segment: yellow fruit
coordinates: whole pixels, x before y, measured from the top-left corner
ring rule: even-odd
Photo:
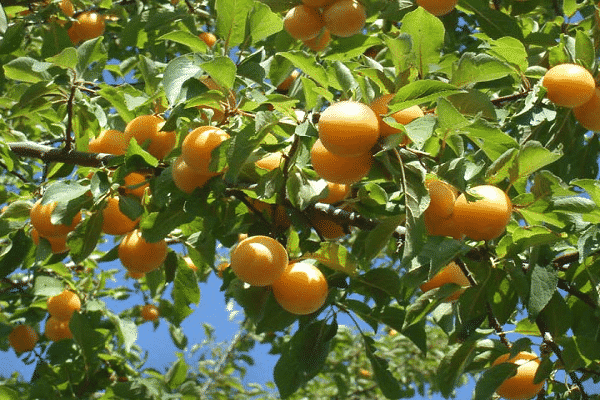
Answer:
[[[50,243],[52,254],[60,254],[65,252],[69,250],[67,243],[67,236],[57,236],[55,237],[48,237],[50,238],[43,237]],[[33,226],[31,232],[31,237],[35,245],[39,245],[40,236],[36,229]]]
[[[475,201],[469,202],[464,194],[459,195],[454,205],[453,217],[460,231],[468,237],[475,240],[491,240],[501,235],[504,231],[511,217],[512,211],[512,204],[510,199],[505,192],[495,186],[487,185],[480,185],[472,188],[469,193],[482,198]]]
[[[351,185],[359,181],[369,173],[373,159],[372,155],[368,153],[353,157],[345,157],[334,154],[326,149],[322,144],[321,140],[317,140],[311,149],[311,161],[314,169],[320,177],[333,183]]]
[[[105,207],[102,211],[103,218],[102,227],[102,231],[107,234],[114,235],[122,235],[132,231],[137,225],[140,219],[132,220],[119,210],[119,198],[111,197],[107,198]]]
[[[93,11],[87,11],[78,15],[76,19],[68,30],[69,36],[74,45],[80,42],[89,40],[101,36],[105,30],[105,17]]]
[[[146,321],[153,321],[159,318],[160,313],[158,308],[154,305],[150,304],[145,304],[142,308],[140,312],[142,318]]]
[[[594,94],[590,100],[580,106],[574,108],[573,110],[575,117],[580,124],[588,130],[597,132],[600,131],[600,89],[596,88]]]
[[[148,273],[160,267],[166,259],[168,247],[164,239],[153,243],[148,242],[143,238],[140,230],[136,229],[125,236],[120,243],[118,249],[119,258],[122,264],[130,271],[141,273]]]
[[[429,213],[429,217],[433,220],[449,218],[452,214],[454,209],[454,204],[458,195],[458,190],[448,183],[438,179],[434,178],[426,181],[425,185],[428,190],[430,198],[430,202],[425,212],[426,217]]]
[[[173,131],[160,131],[165,123],[164,119],[155,115],[143,115],[135,118],[128,123],[125,129],[125,134],[133,136],[140,145],[149,142],[147,150],[150,154],[159,159],[163,159],[174,147],[176,143],[176,133]]]
[[[328,194],[326,198],[319,200],[320,202],[328,204],[332,204],[337,203],[343,200],[347,196],[350,191],[351,187],[348,185],[335,183],[331,182],[327,182],[328,190]]]
[[[124,194],[128,195],[132,195],[136,197],[141,198],[144,194],[147,188],[149,188],[149,183],[143,183],[147,181],[147,177],[140,173],[136,172],[132,172],[124,177]]]
[[[30,215],[31,223],[40,235],[47,238],[52,237],[63,237],[75,229],[76,225],[81,221],[81,212],[78,212],[73,219],[70,225],[54,224],[51,221],[51,217],[52,213],[57,206],[57,202],[48,203],[41,205],[42,199],[39,199],[34,205],[30,211]]]
[[[219,146],[223,142],[229,138],[229,135],[221,129],[211,126],[200,126],[189,133],[185,138],[181,147],[183,159],[188,166],[199,173],[210,173],[209,166],[211,159],[211,152]]]
[[[313,313],[323,306],[327,298],[328,292],[328,284],[326,279],[322,272],[315,266],[306,262],[296,262],[290,264],[281,275],[280,277],[273,282],[272,287],[273,293],[278,304],[287,311],[299,315],[304,315]]]
[[[73,312],[81,310],[81,302],[77,294],[69,290],[65,290],[61,293],[47,299],[47,309],[49,314],[57,319],[66,321],[70,320]]]
[[[69,0],[61,0],[60,4],[59,2],[59,7],[64,14],[69,17],[73,16],[75,11],[72,2]]]
[[[269,171],[271,171],[279,167],[284,160],[283,154],[279,152],[270,153],[266,156],[256,161],[255,165],[260,168]]]
[[[294,38],[300,40],[308,40],[317,36],[321,30],[324,24],[320,11],[316,8],[309,7],[302,4],[296,6],[289,10],[284,18],[284,29]]]
[[[232,252],[230,266],[232,270],[238,278],[247,283],[254,286],[266,286],[272,284],[283,272],[287,266],[288,262],[288,255],[286,250],[279,242],[272,238],[260,235],[249,237],[239,242]]]
[[[442,16],[447,14],[451,12],[455,7],[459,0],[416,0],[417,4],[432,14],[436,16]]]
[[[191,194],[196,188],[201,187],[212,177],[218,175],[218,173],[206,172],[199,172],[193,169],[186,164],[182,156],[179,156],[173,164],[171,170],[172,178],[176,186],[185,193]]]
[[[203,32],[199,34],[199,38],[204,41],[206,45],[210,48],[212,48],[216,42],[217,40],[216,36],[213,34],[209,32]]]
[[[144,277],[146,273],[142,272],[129,271],[128,270],[127,275],[133,279],[140,279]]]
[[[35,329],[30,326],[26,325],[18,325],[13,328],[8,337],[8,341],[10,345],[14,349],[16,353],[20,353],[33,350],[35,346],[39,339],[39,337]]]
[[[335,155],[346,157],[353,157],[368,153],[376,143],[379,137],[379,122],[376,115],[370,107],[365,104],[354,101],[343,101],[332,104],[321,113],[318,124],[318,130],[319,138],[326,149]]]
[[[363,5],[358,0],[337,0],[323,10],[323,19],[326,27],[332,35],[343,37],[349,37],[361,32],[364,27],[366,20],[366,11]]]
[[[324,28],[317,36],[311,39],[305,40],[303,42],[305,46],[314,51],[317,52],[323,51],[328,45],[331,40],[331,35],[328,29]]]
[[[107,130],[102,132],[99,136],[90,141],[88,148],[89,152],[100,153],[104,153],[116,155],[122,155],[126,153],[128,148],[131,135],[129,135],[117,130]]]
[[[512,363],[518,365],[516,375],[507,379],[497,388],[496,393],[503,398],[510,400],[526,400],[534,397],[544,386],[544,381],[538,383],[534,383],[534,377],[541,362],[538,356],[530,352],[522,351],[515,356],[509,359],[510,354],[505,354],[496,359],[491,365],[494,366],[503,363]]]
[[[53,341],[59,341],[65,339],[71,339],[73,336],[69,326],[69,320],[61,320],[51,315],[46,321],[44,335],[49,339]]]
[[[594,78],[588,70],[581,65],[565,63],[557,65],[548,70],[543,78],[542,84],[547,90],[546,96],[550,101],[556,105],[571,108],[580,106],[590,100],[595,92],[595,82]]]
[[[457,300],[458,298],[470,284],[469,281],[462,271],[458,264],[451,262],[441,270],[428,281],[420,286],[420,289],[424,292],[440,287],[447,283],[455,283],[463,287],[458,289],[451,295],[445,299],[448,303]]]
[[[388,103],[394,98],[395,94],[387,94],[374,99],[370,106],[377,116],[380,122],[380,133],[381,137],[386,137],[393,134],[399,133],[402,131],[389,125],[383,119],[389,111]],[[417,118],[424,116],[424,114],[421,108],[415,105],[406,109],[401,110],[389,116],[397,122],[405,125]],[[408,144],[408,137],[406,141]]]

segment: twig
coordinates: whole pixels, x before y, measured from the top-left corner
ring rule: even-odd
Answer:
[[[74,99],[77,87],[73,85],[71,88],[70,94],[67,105],[67,125],[65,135],[65,145],[64,150],[68,152],[72,150],[72,138],[71,134],[72,130],[73,108]]]
[[[531,90],[524,90],[524,91],[517,93],[492,99],[491,100],[492,104],[497,105],[501,104],[505,102],[513,101],[527,96]]]
[[[15,155],[40,159],[46,163],[53,162],[59,162],[84,166],[95,167],[102,167],[118,156],[102,153],[94,153],[75,151],[64,151],[66,150],[40,144],[35,142],[12,142],[7,144]]]
[[[0,167],[4,168],[7,172],[13,175],[18,178],[25,183],[29,183],[29,179],[28,181],[23,175],[18,172],[13,170],[11,172],[8,167],[4,162],[0,161]]]
[[[598,304],[588,295],[582,292],[578,289],[572,286],[571,287],[571,283],[563,279],[559,279],[558,284],[558,288],[563,289],[571,295],[576,297],[595,310],[598,309]]]
[[[511,344],[508,340],[504,331],[500,325],[499,322],[493,313],[493,311],[489,302],[486,302],[486,306],[487,312],[488,322],[493,328],[499,337],[501,342],[509,349],[513,346]]]

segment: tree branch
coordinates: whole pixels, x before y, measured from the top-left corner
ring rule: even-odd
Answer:
[[[571,283],[563,279],[559,279],[558,284],[558,288],[562,289],[572,295],[576,297],[595,310],[598,309],[598,304],[588,295],[582,292],[578,289],[572,286],[571,287]]]
[[[93,167],[101,167],[105,165],[117,156],[103,153],[93,153],[62,149],[52,147],[33,142],[13,142],[7,144],[12,152],[19,156],[25,157],[36,158],[40,159],[46,163],[53,162],[61,162],[67,164],[72,164]]]

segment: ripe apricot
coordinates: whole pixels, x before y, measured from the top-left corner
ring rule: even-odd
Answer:
[[[331,182],[327,182],[328,192],[327,197],[318,201],[328,204],[332,204],[337,203],[343,200],[347,196],[350,191],[351,187],[348,185],[335,183]]]
[[[328,181],[335,183],[350,185],[359,181],[369,173],[372,163],[373,158],[371,154],[367,153],[353,157],[342,157],[331,152],[324,147],[320,139],[318,139],[311,149],[311,161],[314,169],[320,177]]]
[[[143,115],[135,118],[128,123],[125,129],[125,134],[133,136],[140,145],[142,145],[149,140],[149,144],[147,150],[150,154],[159,159],[163,159],[174,147],[176,143],[176,133],[173,131],[162,131],[161,129],[165,123],[164,119],[155,115]]]
[[[446,182],[436,178],[432,178],[427,180],[425,184],[430,196],[430,202],[427,209],[424,211],[425,215],[429,214],[432,219],[444,219],[448,218],[452,215],[454,208],[454,204],[458,195],[458,190]]]
[[[209,32],[203,32],[199,34],[199,38],[204,41],[206,45],[210,48],[212,48],[216,42],[217,40],[216,36],[213,34]]]
[[[46,321],[44,335],[49,339],[53,341],[59,341],[65,339],[69,339],[73,338],[73,336],[69,326],[69,320],[61,320],[51,315]]]
[[[61,293],[47,299],[47,309],[49,314],[57,319],[66,321],[71,319],[72,313],[81,309],[81,302],[77,294],[69,290],[65,290]]]
[[[594,94],[590,100],[580,106],[574,108],[573,110],[575,117],[580,124],[587,129],[594,132],[600,131],[600,89],[596,88]]]
[[[226,262],[222,262],[217,266],[216,271],[218,277],[221,278],[223,277],[223,274],[226,269],[230,267],[230,264]]]
[[[510,199],[505,192],[495,186],[487,185],[480,185],[472,188],[469,193],[482,198],[474,201],[468,201],[464,193],[459,195],[454,205],[453,216],[460,231],[470,238],[476,240],[491,240],[501,235],[504,231],[511,217],[512,211],[512,204]]]
[[[88,146],[88,151],[96,153],[104,153],[116,155],[122,155],[126,153],[129,145],[129,142],[132,136],[120,131],[111,129],[104,131],[97,137],[91,140]]]
[[[374,99],[370,106],[377,116],[380,123],[380,136],[383,137],[402,132],[400,130],[391,126],[382,120],[389,111],[388,103],[394,98],[395,94],[387,94]],[[424,116],[423,112],[419,106],[416,105],[411,107],[401,110],[389,116],[399,123],[405,125],[417,118]]]
[[[435,214],[429,213],[424,213],[424,221],[426,229],[428,234],[432,236],[448,236],[458,240],[462,239],[465,236],[458,226],[453,214],[447,218],[438,218]]]
[[[42,205],[42,199],[39,199],[34,205],[30,211],[30,215],[31,223],[40,235],[47,238],[52,237],[63,237],[75,229],[76,225],[81,221],[81,212],[79,212],[74,216],[70,225],[58,224],[53,224],[51,221],[51,216],[58,203],[56,202],[47,203]]]
[[[290,9],[284,17],[284,29],[294,38],[300,40],[308,40],[317,36],[321,30],[324,24],[322,16],[320,12],[317,8],[309,7],[303,4],[300,4]]]
[[[289,91],[290,88],[294,82],[298,77],[301,73],[297,70],[293,70],[277,87],[277,91],[285,93]]]
[[[585,103],[591,99],[595,92],[595,82],[594,78],[586,68],[581,65],[566,63],[554,66],[547,71],[543,78],[542,84],[547,90],[546,96],[550,101],[556,105],[570,108],[577,107]]]
[[[348,100],[335,103],[332,104],[321,113],[318,124],[318,130],[319,138],[326,149],[339,156],[348,157],[358,156],[369,152],[371,148],[375,145],[379,137],[379,122],[376,115],[370,107],[362,103]]]
[[[232,252],[230,258],[230,266],[232,270],[238,278],[247,283],[254,286],[266,286],[272,284],[283,272],[287,266],[288,262],[288,255],[286,250],[283,245],[271,237],[259,235],[249,237],[238,243]]]
[[[366,20],[366,11],[363,5],[356,0],[337,0],[323,10],[323,18],[325,26],[330,32],[333,35],[341,37],[349,37],[361,32],[364,27]]]
[[[417,0],[416,3],[432,14],[439,17],[447,14],[451,12],[455,7],[459,0]]]
[[[189,133],[185,138],[181,147],[183,159],[188,166],[198,172],[207,173],[211,172],[209,166],[211,159],[211,152],[215,149],[223,142],[229,138],[229,135],[221,129],[211,126],[200,126]]]
[[[458,289],[454,293],[446,298],[445,301],[450,302],[457,300],[458,298],[470,284],[470,282],[464,274],[459,265],[452,261],[429,280],[420,286],[420,289],[424,292],[440,287],[447,283],[455,283],[463,287]]]
[[[69,0],[61,0],[59,4],[59,7],[64,14],[69,17],[73,16],[75,11],[72,2]]]
[[[343,226],[341,225],[332,218],[317,211],[313,210],[308,212],[308,217],[312,225],[325,239],[334,240],[346,235],[346,232]]]
[[[129,271],[128,270],[127,275],[133,279],[140,279],[144,277],[146,273],[142,272]]]
[[[107,234],[114,235],[123,235],[135,229],[140,219],[132,220],[122,212],[119,207],[119,198],[111,197],[107,198],[105,207],[102,211],[103,218],[102,227],[102,231]]]
[[[141,309],[140,313],[142,318],[146,321],[152,321],[157,320],[160,314],[159,310],[155,305],[149,304],[145,304]]]
[[[510,353],[504,354],[496,359],[491,365],[494,366],[503,363],[510,363],[518,365],[516,375],[507,379],[496,389],[496,393],[503,398],[510,400],[525,400],[533,397],[544,387],[544,381],[538,383],[534,383],[534,377],[541,362],[538,356],[530,352],[522,351],[510,359]]]
[[[124,193],[127,195],[132,195],[140,198],[144,195],[146,188],[149,188],[149,183],[144,183],[147,181],[147,177],[140,173],[136,172],[132,172],[124,177]]]
[[[271,171],[279,167],[284,160],[283,154],[279,152],[273,152],[275,153],[270,153],[264,157],[256,161],[255,165],[260,168],[269,171]]]
[[[48,237],[50,238],[43,237],[50,243],[52,254],[60,254],[65,252],[69,250],[67,243],[67,236],[57,236],[55,237]],[[40,238],[39,234],[33,226],[31,232],[31,237],[35,245],[39,245]]]
[[[10,346],[14,349],[16,353],[20,353],[33,350],[33,349],[40,338],[34,328],[28,325],[16,325],[8,335],[8,341]]]
[[[68,34],[73,44],[77,44],[80,42],[89,40],[101,36],[105,30],[105,17],[93,11],[87,11],[78,15],[76,19],[68,30]]]
[[[328,29],[324,28],[317,36],[311,39],[305,40],[303,42],[305,46],[314,51],[317,52],[323,51],[328,45],[331,40],[331,35]]]
[[[148,242],[142,237],[142,233],[139,229],[135,229],[126,235],[119,244],[118,251],[118,255],[121,262],[128,271],[148,273],[160,267],[166,259],[168,247],[164,239],[153,243]]]
[[[328,284],[326,279],[322,272],[315,266],[306,262],[296,262],[290,264],[281,275],[280,277],[273,282],[272,287],[273,293],[278,304],[287,311],[299,315],[304,315],[313,313],[323,306],[327,298],[328,292]]]
[[[176,186],[185,193],[191,194],[196,188],[201,187],[212,177],[218,175],[217,173],[207,172],[200,172],[188,166],[185,162],[182,156],[179,156],[172,165],[171,170],[172,178]]]

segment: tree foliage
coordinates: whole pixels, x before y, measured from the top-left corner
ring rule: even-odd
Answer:
[[[82,298],[82,308],[68,322],[74,339],[52,342],[44,337],[22,361],[37,364],[31,383],[16,375],[2,378],[2,398],[147,398],[269,398],[273,395],[259,385],[243,385],[241,378],[254,361],[247,353],[257,342],[268,343],[279,357],[272,376],[281,398],[303,398],[317,392],[332,398],[407,398],[436,391],[448,399],[470,374],[477,380],[474,397],[487,400],[514,369],[490,364],[503,353],[531,350],[542,358],[538,379],[548,381],[538,398],[591,399],[591,386],[600,380],[600,259],[599,136],[579,125],[571,109],[556,106],[546,99],[542,76],[553,65],[577,62],[596,75],[600,37],[597,5],[589,0],[461,0],[453,12],[438,18],[407,0],[363,0],[368,20],[362,33],[346,38],[334,38],[324,51],[314,52],[283,30],[283,14],[298,2],[243,0],[174,1],[76,0],[74,17],[65,16],[58,1],[5,1],[0,8],[0,200],[4,206],[0,219],[0,350],[10,351],[7,337],[15,324],[28,324],[43,334],[47,299],[69,288]],[[143,323],[136,305],[118,314],[106,304],[126,300],[135,291],[160,307],[160,324],[168,324],[173,343],[183,351],[191,345],[180,325],[200,302],[200,289],[242,234],[272,236],[285,245],[291,259],[314,260],[327,278],[330,293],[322,309],[300,317],[281,309],[268,287],[245,286],[228,268],[223,271],[222,296],[241,305],[246,316],[233,342],[215,346],[211,328],[205,325],[208,341],[193,346],[201,356],[197,366],[188,365],[182,354],[166,373],[144,367],[143,349],[136,345],[137,325]],[[353,186],[349,197],[333,205],[323,203],[328,187],[311,166],[310,150],[317,137],[319,114],[331,103],[348,99],[367,103],[387,93],[396,93],[389,105],[390,113],[418,104],[426,114],[405,126],[385,117],[400,133],[381,139],[373,149],[374,161],[368,176]],[[435,174],[461,191],[486,183],[503,189],[513,201],[513,214],[503,236],[487,241],[428,235],[423,217],[430,200],[424,181]],[[110,196],[119,196],[119,209],[131,219],[140,218],[139,227],[146,242],[168,241],[169,249],[164,265],[131,284],[123,269],[105,269],[104,264],[118,259],[118,240],[102,233],[103,210]],[[106,129],[123,130],[134,117],[157,113],[167,120],[162,130],[177,132],[177,146],[163,159],[154,158],[145,144],[131,140],[125,155],[89,153],[88,143]],[[189,194],[176,187],[172,167],[190,130],[209,123],[231,136],[212,151],[211,171],[215,176]],[[84,218],[67,237],[68,252],[53,254],[48,240],[32,243],[29,210],[41,196],[44,202],[57,202],[52,222],[68,224],[80,210]],[[444,302],[456,286],[448,285],[423,293],[418,287],[454,260],[472,283],[455,303]],[[91,9],[103,16],[107,27],[101,36],[74,44],[67,31],[79,13]],[[125,176],[140,171],[149,185],[141,198],[126,194]],[[269,153],[284,152],[282,165],[268,172],[253,163]],[[314,216],[343,226],[345,236],[329,241]],[[277,88],[295,69],[302,73],[287,89]],[[218,40],[212,48],[197,35],[212,31]],[[342,317],[354,322],[352,330],[337,323]],[[509,331],[523,336],[509,341]]]

